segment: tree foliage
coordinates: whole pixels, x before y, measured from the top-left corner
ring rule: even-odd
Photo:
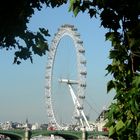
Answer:
[[[89,14],[91,18],[94,17],[100,18],[101,24],[104,28],[108,29],[108,31],[105,35],[106,39],[112,42],[112,46],[109,57],[112,61],[112,63],[108,65],[106,69],[108,73],[113,75],[113,79],[108,82],[107,88],[108,92],[112,89],[115,89],[116,95],[114,98],[114,103],[111,104],[109,108],[109,112],[107,113],[108,123],[105,125],[109,127],[109,136],[115,139],[126,139],[130,140],[135,139],[140,139],[140,80],[140,0],[98,0],[86,1],[74,0],[76,1],[71,0],[72,5],[70,10],[71,10],[77,15],[79,11],[86,12]],[[79,9],[76,12],[75,9]]]
[[[49,34],[48,30],[44,29],[45,28],[40,28],[38,32],[34,33],[29,30],[27,26],[28,23],[31,17],[34,13],[35,9],[40,10],[41,10],[43,4],[44,4],[48,7],[50,6],[52,7],[59,6],[66,2],[66,0],[57,0],[59,1],[51,0],[15,0],[13,1],[2,1],[0,7],[0,21],[1,19],[0,26],[0,49],[4,48],[7,50],[11,49],[15,49],[15,54],[14,63],[20,64],[21,59],[25,60],[29,58],[32,63],[32,54],[36,54],[40,56],[44,55],[48,49],[48,46],[46,38]],[[21,40],[24,42],[24,46],[20,44]]]

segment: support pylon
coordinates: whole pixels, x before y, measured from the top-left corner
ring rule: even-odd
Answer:
[[[82,129],[82,140],[87,140],[87,135],[85,125]]]
[[[24,140],[30,140],[30,130],[31,129],[27,128],[25,130],[25,135]]]

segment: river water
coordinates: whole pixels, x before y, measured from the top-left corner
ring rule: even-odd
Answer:
[[[64,138],[57,136],[52,136],[54,135],[49,136],[45,136],[39,135],[41,136],[36,136],[36,137],[29,139],[32,140],[64,140]]]

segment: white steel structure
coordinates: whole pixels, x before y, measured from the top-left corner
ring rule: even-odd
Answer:
[[[58,79],[58,82],[61,82],[67,84],[69,88],[70,92],[74,105],[74,117],[79,123],[79,128],[83,127],[85,126],[89,131],[90,127],[89,124],[83,110],[83,101],[85,98],[86,80],[87,71],[86,70],[86,62],[85,57],[84,55],[85,51],[83,47],[83,41],[81,41],[80,36],[76,31],[78,30],[72,25],[66,24],[64,25],[63,25],[59,28],[52,41],[48,56],[48,61],[46,69],[46,77],[45,75],[46,80],[45,93],[47,108],[48,117],[49,121],[49,124],[53,127],[59,130],[66,129],[68,128],[63,126],[62,126],[59,124],[58,123],[55,117],[55,116],[52,104],[52,98],[51,98],[53,93],[51,85],[52,84],[52,80],[54,64],[56,54],[58,45],[60,41],[64,36],[68,36],[73,40],[75,48],[77,60],[77,68],[78,80],[72,79]],[[74,91],[72,87],[73,84],[76,84],[78,90],[77,92],[79,93],[74,93]]]

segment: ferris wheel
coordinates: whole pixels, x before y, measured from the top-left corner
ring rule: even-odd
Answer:
[[[54,64],[56,60],[56,57],[58,46],[62,38],[66,37],[64,36],[68,36],[73,40],[76,56],[76,60],[77,66],[76,71],[77,69],[77,78],[75,79],[59,78],[57,81],[60,83],[66,84],[68,88],[70,94],[74,105],[73,115],[72,118],[73,118],[78,122],[79,128],[84,127],[85,127],[90,130],[90,126],[86,117],[84,113],[83,106],[85,105],[83,105],[85,97],[86,81],[86,74],[87,76],[86,66],[85,51],[83,47],[83,42],[80,38],[80,34],[76,32],[78,31],[77,30],[73,25],[65,24],[60,27],[54,37],[51,43],[51,46],[48,55],[48,60],[46,69],[46,73],[45,77],[46,81],[45,90],[45,94],[47,109],[48,118],[49,122],[49,125],[56,129],[60,130],[64,130],[68,129],[69,126],[64,126],[59,123],[58,122],[55,115],[53,106],[52,99],[53,92],[52,85]],[[77,87],[77,89],[76,94],[73,88],[73,85]]]

